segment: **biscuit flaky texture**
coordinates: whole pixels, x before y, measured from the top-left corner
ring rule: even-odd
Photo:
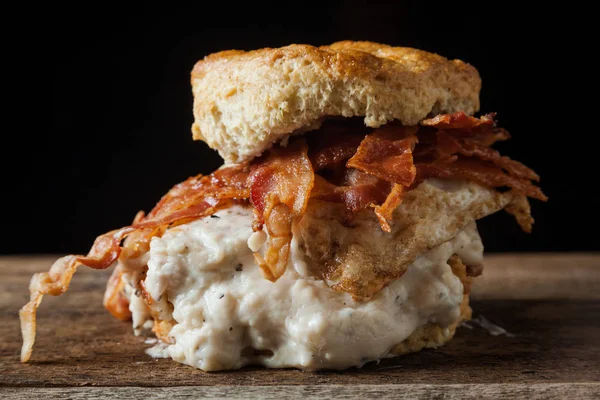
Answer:
[[[325,117],[332,116],[352,117],[361,116],[368,127],[378,127],[392,120],[398,120],[405,125],[414,125],[427,116],[462,111],[470,115],[479,110],[480,76],[474,67],[460,60],[449,60],[439,55],[411,48],[390,46],[376,43],[344,41],[321,47],[295,44],[280,48],[268,48],[247,52],[235,50],[225,51],[209,55],[195,65],[191,75],[194,104],[193,110],[195,121],[192,126],[193,139],[205,141],[211,148],[216,149],[228,164],[246,161],[258,156],[276,142],[289,135],[317,128]]]

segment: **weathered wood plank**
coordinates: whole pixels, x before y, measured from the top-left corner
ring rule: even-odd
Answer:
[[[486,255],[484,273],[474,281],[472,297],[479,299],[526,300],[544,300],[553,299],[576,300],[600,300],[600,253],[593,254],[571,253],[512,253]]]
[[[433,398],[454,399],[505,399],[524,398],[533,400],[542,399],[597,399],[600,394],[600,384],[592,383],[575,384],[567,383],[549,384],[469,384],[447,385],[409,384],[392,385],[388,384],[378,385],[308,385],[286,386],[255,386],[251,387],[229,386],[208,387],[204,386],[160,388],[130,387],[60,388],[9,388],[0,393],[0,398],[23,399],[50,398],[65,398],[85,400],[116,398],[123,400],[144,398],[163,399],[204,398],[253,399],[257,398],[266,399],[353,399],[378,398],[395,399]]]
[[[22,364],[17,361],[21,341],[17,311],[27,300],[27,284],[31,273],[48,269],[53,257],[5,257],[0,259],[0,386],[17,387],[129,386],[133,387],[194,386],[367,385],[388,385],[405,384],[418,385],[477,384],[526,384],[527,388],[552,383],[581,383],[600,382],[600,255],[586,254],[548,254],[544,255],[489,255],[484,276],[474,283],[477,289],[472,304],[475,315],[482,315],[513,333],[515,337],[493,336],[480,327],[459,329],[456,337],[448,345],[436,350],[429,350],[343,372],[327,371],[311,373],[294,370],[268,370],[260,368],[246,368],[240,371],[205,373],[169,360],[154,360],[144,354],[144,338],[132,336],[130,325],[113,319],[101,306],[102,293],[109,271],[94,271],[85,268],[78,272],[69,291],[59,298],[47,297],[40,308],[38,324],[38,339],[31,363]],[[15,394],[29,392],[12,389]]]

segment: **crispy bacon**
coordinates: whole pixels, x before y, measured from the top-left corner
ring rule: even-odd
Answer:
[[[368,208],[375,204],[380,204],[384,202],[392,186],[392,184],[358,170],[352,169],[347,169],[343,181],[340,185],[336,185],[329,182],[319,175],[315,175],[315,183],[310,197],[320,200],[328,202],[344,204],[346,211],[346,219],[351,220],[354,215],[360,211]]]
[[[468,132],[475,132],[479,130],[487,130],[495,125],[494,119],[496,114],[492,113],[486,114],[480,117],[467,116],[463,111],[450,114],[440,114],[432,118],[421,121],[421,126],[427,126],[436,128],[440,130],[451,129],[459,129]]]
[[[497,142],[501,141],[505,141],[511,138],[510,134],[505,129],[501,128],[494,128],[478,133],[474,136],[471,139],[482,145],[487,147],[491,146]]]
[[[309,147],[309,155],[314,171],[320,171],[326,169],[330,170],[341,166],[356,153],[357,149],[367,132],[361,120],[359,125],[354,121],[349,126],[346,121],[331,121],[325,123],[319,130],[318,134],[311,136],[308,143]],[[340,122],[346,122],[345,124]]]
[[[191,178],[176,186],[164,196],[154,209],[145,217],[139,212],[132,225],[103,234],[97,238],[87,256],[71,255],[60,258],[52,266],[48,272],[34,274],[30,283],[30,301],[20,309],[21,330],[24,339],[21,354],[21,362],[29,361],[35,340],[36,320],[36,312],[45,294],[57,296],[67,291],[72,277],[78,266],[82,264],[95,269],[105,269],[112,265],[121,254],[121,242],[130,234],[145,231],[145,235],[140,235],[138,239],[147,241],[150,237],[162,234],[168,224],[179,223],[211,214],[220,209],[230,206],[234,200],[242,200],[248,198],[249,192],[244,186],[248,171],[246,166],[236,166],[219,170],[208,176]]]
[[[114,270],[109,279],[104,296],[103,303],[104,307],[116,318],[123,321],[131,320],[132,315],[129,309],[129,300],[125,294],[125,286],[126,284],[122,279],[123,270],[122,265],[119,264]]]
[[[438,131],[437,136],[438,143],[437,148],[448,154],[458,153],[465,156],[474,157],[487,161],[491,161],[497,166],[507,171],[510,175],[521,178],[532,180],[539,181],[539,176],[532,170],[521,163],[505,156],[501,156],[498,151],[483,145],[474,140],[467,138],[458,139],[443,131]]]
[[[379,206],[375,206],[375,213],[379,221],[381,228],[386,232],[391,233],[391,228],[389,223],[392,219],[394,210],[400,205],[402,201],[402,197],[405,191],[405,186],[398,184],[394,184],[393,188],[383,204]]]
[[[459,113],[442,115],[423,121],[422,127],[405,127],[395,124],[390,124],[367,135],[347,163],[345,172],[339,165],[339,159],[346,157],[351,148],[340,143],[347,139],[339,130],[332,132],[331,142],[321,142],[317,152],[311,149],[311,154],[318,154],[323,161],[317,161],[318,157],[310,157],[321,168],[325,165],[336,168],[331,172],[320,172],[326,179],[318,176],[312,196],[321,200],[345,204],[348,217],[372,205],[383,230],[389,231],[393,211],[400,203],[406,187],[413,187],[427,177],[440,177],[469,179],[490,187],[510,187],[539,199],[547,198],[539,189],[528,181],[540,179],[532,170],[520,163],[502,155],[488,147],[497,141],[506,140],[511,137],[506,130],[495,127],[494,114],[488,114],[478,118]],[[349,172],[359,170],[365,176],[360,183],[347,180]],[[385,202],[381,195],[387,192]],[[468,162],[470,158],[481,161]],[[339,158],[334,155],[344,153]],[[454,166],[447,167],[459,160]],[[344,147],[344,152],[337,150]]]
[[[25,362],[29,360],[35,340],[36,320],[36,311],[40,304],[44,295],[49,294],[55,296],[60,295],[67,291],[73,275],[80,263],[95,269],[104,269],[111,265],[117,258],[120,252],[119,242],[127,235],[135,229],[127,227],[119,230],[112,231],[98,237],[87,256],[77,256],[73,255],[62,257],[55,262],[48,272],[37,273],[33,275],[29,286],[30,294],[30,301],[19,311],[23,341],[21,353],[21,361]]]
[[[304,215],[309,198],[344,204],[349,219],[362,210],[373,207],[382,229],[389,232],[393,213],[401,202],[403,194],[427,178],[446,178],[472,181],[487,187],[511,189],[515,200],[505,209],[515,216],[522,228],[529,233],[533,222],[527,197],[546,201],[547,197],[531,181],[539,181],[538,175],[522,164],[503,156],[488,146],[511,137],[506,131],[495,126],[494,113],[477,118],[458,113],[441,115],[422,121],[420,126],[406,127],[392,123],[368,133],[369,129],[355,121],[326,123],[321,130],[308,137],[310,147],[303,138],[292,138],[287,147],[275,147],[250,165],[246,164],[219,169],[210,175],[193,177],[173,187],[148,214],[138,213],[132,225],[99,236],[87,256],[71,255],[58,259],[47,273],[38,273],[33,276],[30,285],[30,300],[20,311],[23,340],[21,360],[26,362],[30,357],[35,338],[36,311],[45,294],[59,295],[65,292],[78,266],[82,264],[97,269],[107,268],[118,259],[132,259],[147,251],[152,237],[161,235],[170,227],[210,215],[219,210],[250,201],[254,207],[253,229],[258,230],[265,226],[269,236],[264,258],[256,252],[255,258],[268,280],[275,281],[284,273],[288,262],[293,225]],[[117,317],[126,317],[127,313],[117,285],[113,285],[116,292],[108,294],[110,308]],[[168,321],[165,326],[157,330],[159,336],[169,331]]]
[[[355,155],[346,163],[347,167],[355,168],[389,182],[393,182],[401,185],[408,186],[413,182],[416,173],[413,161],[412,152],[417,142],[416,134],[418,127],[404,127],[390,124],[378,129],[364,138],[357,150]]]
[[[191,177],[185,181],[175,186],[165,195],[148,215],[132,225],[137,229],[150,228],[176,223],[180,224],[209,215],[214,214],[217,210],[229,207],[236,201],[249,199],[250,192],[245,186],[249,170],[247,165],[238,165],[218,170],[211,174],[206,176],[199,175],[195,177]]]
[[[526,179],[514,177],[508,174],[491,162],[481,160],[473,158],[463,158],[459,157],[455,162],[449,163],[439,163],[417,164],[417,177],[416,182],[421,182],[428,178],[440,178],[461,179],[475,182],[483,186],[496,188],[505,187],[511,188],[517,193],[521,194],[547,202],[547,198],[539,188]]]
[[[385,201],[382,205],[372,204],[375,209],[375,213],[383,230],[387,232],[392,232],[389,223],[392,219],[393,212],[401,202],[404,189],[412,184],[416,175],[416,170],[413,160],[413,151],[418,140],[416,134],[418,127],[405,127],[392,124],[376,130],[364,138],[353,157],[347,162],[347,166],[357,169],[386,181],[394,184]]]
[[[548,199],[540,189],[529,181],[539,181],[539,176],[532,170],[521,163],[499,154],[499,152],[489,147],[497,141],[510,139],[510,135],[503,129],[495,127],[494,114],[489,114],[480,118],[469,117],[461,113],[438,116],[422,122],[426,130],[419,133],[420,146],[415,150],[415,158],[417,166],[417,184],[430,177],[461,179],[472,181],[487,187],[499,188],[506,187],[512,189],[515,199],[506,209],[509,213],[513,214],[524,231],[530,232],[533,222],[527,196],[544,201]],[[431,127],[436,127],[438,131],[431,131]]]
[[[305,211],[314,183],[314,172],[308,156],[308,146],[302,137],[285,147],[272,148],[267,155],[258,160],[252,165],[247,185],[251,188],[250,199],[255,209],[253,226],[253,230],[261,230],[264,223],[269,235],[264,258],[258,253],[254,254],[256,262],[261,268],[266,278],[274,282],[285,272],[292,238],[292,225],[301,218]]]

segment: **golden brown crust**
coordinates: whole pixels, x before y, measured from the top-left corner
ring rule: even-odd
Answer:
[[[462,321],[471,320],[472,311],[469,302],[469,295],[465,293],[461,306],[461,315],[454,323],[447,327],[443,328],[435,324],[431,323],[420,327],[416,330],[406,339],[395,346],[391,353],[395,355],[399,355],[419,351],[424,348],[436,348],[443,345],[452,339],[456,332],[458,326]]]
[[[416,330],[406,339],[395,346],[392,350],[392,354],[399,355],[419,351],[424,348],[438,348],[452,339],[460,323],[471,319],[472,314],[472,310],[469,304],[469,295],[472,278],[467,275],[466,267],[457,255],[453,255],[448,262],[451,267],[454,274],[460,279],[464,289],[464,294],[460,309],[460,315],[457,320],[447,327],[441,327],[438,325],[431,323],[420,327]]]
[[[466,265],[462,261],[459,256],[455,254],[448,261],[454,275],[458,277],[463,285],[463,293],[466,295],[470,293],[471,285],[472,285],[473,277],[469,276]]]
[[[366,126],[377,127],[395,119],[406,125],[414,125],[429,115],[462,111],[471,114],[479,110],[480,76],[475,68],[459,60],[449,60],[441,56],[420,50],[368,42],[344,41],[321,47],[295,44],[280,48],[268,48],[247,52],[232,50],[212,54],[195,64],[191,76],[194,99],[194,123],[192,128],[194,139],[204,140],[212,148],[217,149],[227,163],[243,162],[257,156],[275,142],[292,133],[299,133],[318,126],[325,116],[363,116]]]

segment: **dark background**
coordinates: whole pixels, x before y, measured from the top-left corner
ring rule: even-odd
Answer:
[[[400,2],[388,4],[339,1],[313,5],[292,2],[261,6],[257,3],[197,5],[192,9],[172,6],[74,9],[55,6],[48,10],[38,8],[28,17],[16,66],[29,70],[22,86],[27,85],[26,97],[20,106],[27,114],[10,136],[18,145],[4,144],[4,158],[14,156],[18,161],[4,168],[4,235],[0,253],[85,253],[98,234],[129,224],[138,210],[148,211],[170,187],[191,175],[210,172],[220,166],[221,158],[204,144],[191,141],[192,103],[189,74],[195,62],[210,53],[227,49],[251,49],[301,43],[320,45],[344,39],[376,41],[393,45],[416,47],[469,62],[478,68],[483,80],[481,103],[483,112],[495,111],[500,124],[511,132],[513,139],[496,147],[504,154],[521,161],[542,175],[541,187],[550,198],[548,204],[533,200],[534,232],[529,235],[521,232],[513,218],[502,212],[480,221],[479,226],[487,251],[586,251],[599,249],[595,227],[599,224],[594,176],[598,169],[591,140],[572,144],[581,129],[576,124],[582,117],[578,96],[566,94],[579,72],[570,64],[569,43],[565,44],[564,20],[570,18],[563,9],[550,16],[539,9],[525,10],[522,5],[496,2],[438,4],[429,2]]]

